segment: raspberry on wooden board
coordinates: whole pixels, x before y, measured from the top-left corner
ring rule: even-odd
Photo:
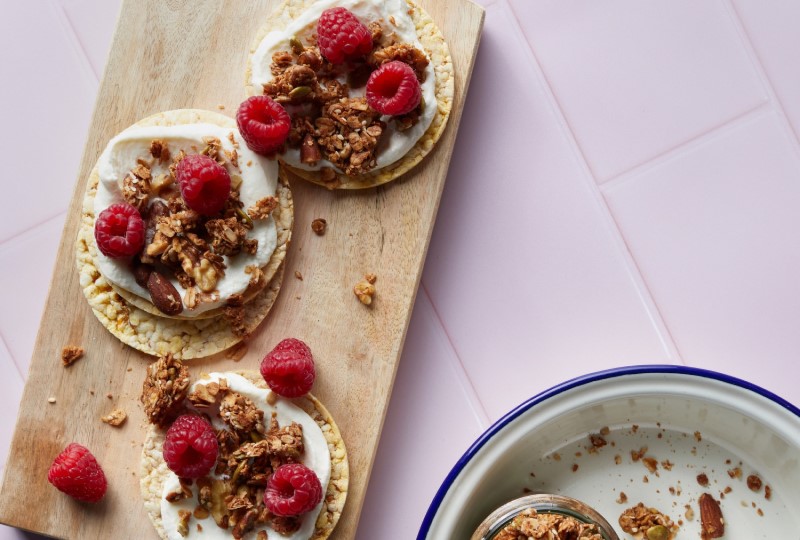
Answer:
[[[55,458],[48,472],[48,481],[61,491],[80,501],[94,503],[100,501],[106,493],[107,483],[104,473],[96,459],[86,447],[76,443],[71,443]]]

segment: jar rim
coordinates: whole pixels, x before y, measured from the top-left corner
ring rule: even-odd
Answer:
[[[597,525],[604,540],[620,540],[613,528],[601,514],[582,501],[562,495],[543,493],[537,493],[524,496],[513,500],[499,507],[486,518],[472,535],[471,540],[489,540],[516,516],[526,509],[533,508],[539,513],[567,515],[585,523],[589,523]]]

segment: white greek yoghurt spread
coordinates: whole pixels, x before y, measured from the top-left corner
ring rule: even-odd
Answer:
[[[427,54],[419,39],[413,22],[408,13],[409,6],[406,0],[319,0],[284,29],[270,32],[260,43],[251,59],[252,67],[251,82],[257,89],[274,78],[270,69],[274,52],[290,50],[289,40],[293,37],[297,37],[307,44],[309,35],[315,33],[318,20],[324,10],[334,7],[344,7],[352,12],[365,25],[381,19],[384,35],[393,32],[397,35],[397,42],[412,44],[421,51]],[[376,170],[386,167],[403,157],[416,143],[430,126],[437,109],[434,66],[430,62],[425,70],[425,80],[421,85],[424,107],[417,123],[405,131],[398,131],[388,115],[380,119],[388,124],[381,138],[376,153]],[[301,162],[299,149],[288,148],[281,158],[292,167],[308,170],[318,170],[326,166],[343,172],[324,158],[314,165],[305,164]],[[365,86],[357,89],[350,89],[349,97],[363,97],[366,91]],[[346,77],[342,76],[339,81],[346,84]]]
[[[264,411],[265,421],[268,425],[273,412],[277,412],[277,421],[281,427],[295,422],[302,425],[305,450],[303,464],[313,470],[319,478],[324,494],[330,479],[330,455],[326,440],[319,426],[307,413],[286,399],[278,397],[275,405],[269,405],[266,400],[271,391],[259,388],[243,377],[234,373],[211,373],[208,378],[198,381],[192,387],[191,391],[195,390],[197,385],[218,382],[220,378],[226,379],[230,389],[252,400],[257,407]],[[181,491],[178,475],[170,472],[169,477],[165,480],[161,503],[161,512],[164,528],[170,540],[185,540],[178,531],[178,510],[185,510],[191,512],[198,506],[197,489],[192,489],[193,497],[184,499],[171,503],[165,499],[168,494]],[[258,531],[265,530],[269,539],[306,540],[313,535],[317,517],[324,503],[324,498],[313,510],[302,516],[300,529],[294,533],[287,536],[279,534],[268,526],[258,526],[246,536],[253,539]],[[193,516],[191,521],[189,538],[198,538],[228,540],[232,538],[230,530],[220,529],[211,516],[200,520]],[[212,418],[212,425],[217,429],[227,427],[215,414]],[[202,524],[202,531],[197,531],[196,523]],[[209,477],[219,479],[212,471]]]
[[[153,140],[159,139],[165,142],[174,157],[182,148],[186,153],[198,153],[205,145],[203,137],[217,137],[225,151],[232,152],[235,148],[228,137],[232,132],[237,144],[238,161],[241,171],[226,163],[229,174],[241,176],[240,197],[245,210],[259,200],[276,194],[278,173],[277,162],[261,157],[249,149],[237,130],[205,123],[168,126],[135,126],[127,129],[109,141],[98,162],[99,182],[94,203],[95,217],[112,204],[125,202],[122,193],[122,181],[137,164],[137,158],[150,158],[150,145]],[[235,256],[224,256],[225,274],[217,283],[218,300],[201,302],[193,309],[184,308],[180,316],[191,317],[222,305],[233,295],[244,292],[250,282],[250,275],[244,272],[248,265],[265,266],[274,252],[277,242],[277,229],[273,218],[268,219],[254,220],[254,228],[247,233],[247,238],[259,240],[255,256],[243,251]],[[106,280],[150,302],[149,292],[135,281],[128,258],[116,259],[107,257],[98,250],[95,265]],[[154,178],[160,174],[167,173],[170,161],[162,164],[156,159],[150,171]],[[186,290],[173,276],[168,276],[184,301]]]

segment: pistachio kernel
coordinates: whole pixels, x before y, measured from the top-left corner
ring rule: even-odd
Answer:
[[[647,540],[669,540],[669,530],[666,526],[662,525],[657,525],[647,529],[646,534]]]

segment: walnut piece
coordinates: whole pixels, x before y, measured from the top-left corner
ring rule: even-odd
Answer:
[[[376,291],[375,285],[366,279],[358,283],[354,287],[353,292],[358,298],[361,303],[365,305],[371,305]]]
[[[189,376],[188,369],[179,361],[169,354],[148,365],[142,393],[140,400],[144,407],[146,416],[151,423],[163,427],[179,412],[183,405],[183,401],[188,392],[189,384]]]
[[[112,412],[105,416],[101,417],[101,421],[110,425],[114,427],[118,427],[122,425],[126,420],[127,416],[126,412],[120,409],[114,409]]]
[[[67,367],[71,365],[82,357],[84,353],[84,349],[78,346],[73,345],[69,345],[62,348],[61,358],[63,366]]]

